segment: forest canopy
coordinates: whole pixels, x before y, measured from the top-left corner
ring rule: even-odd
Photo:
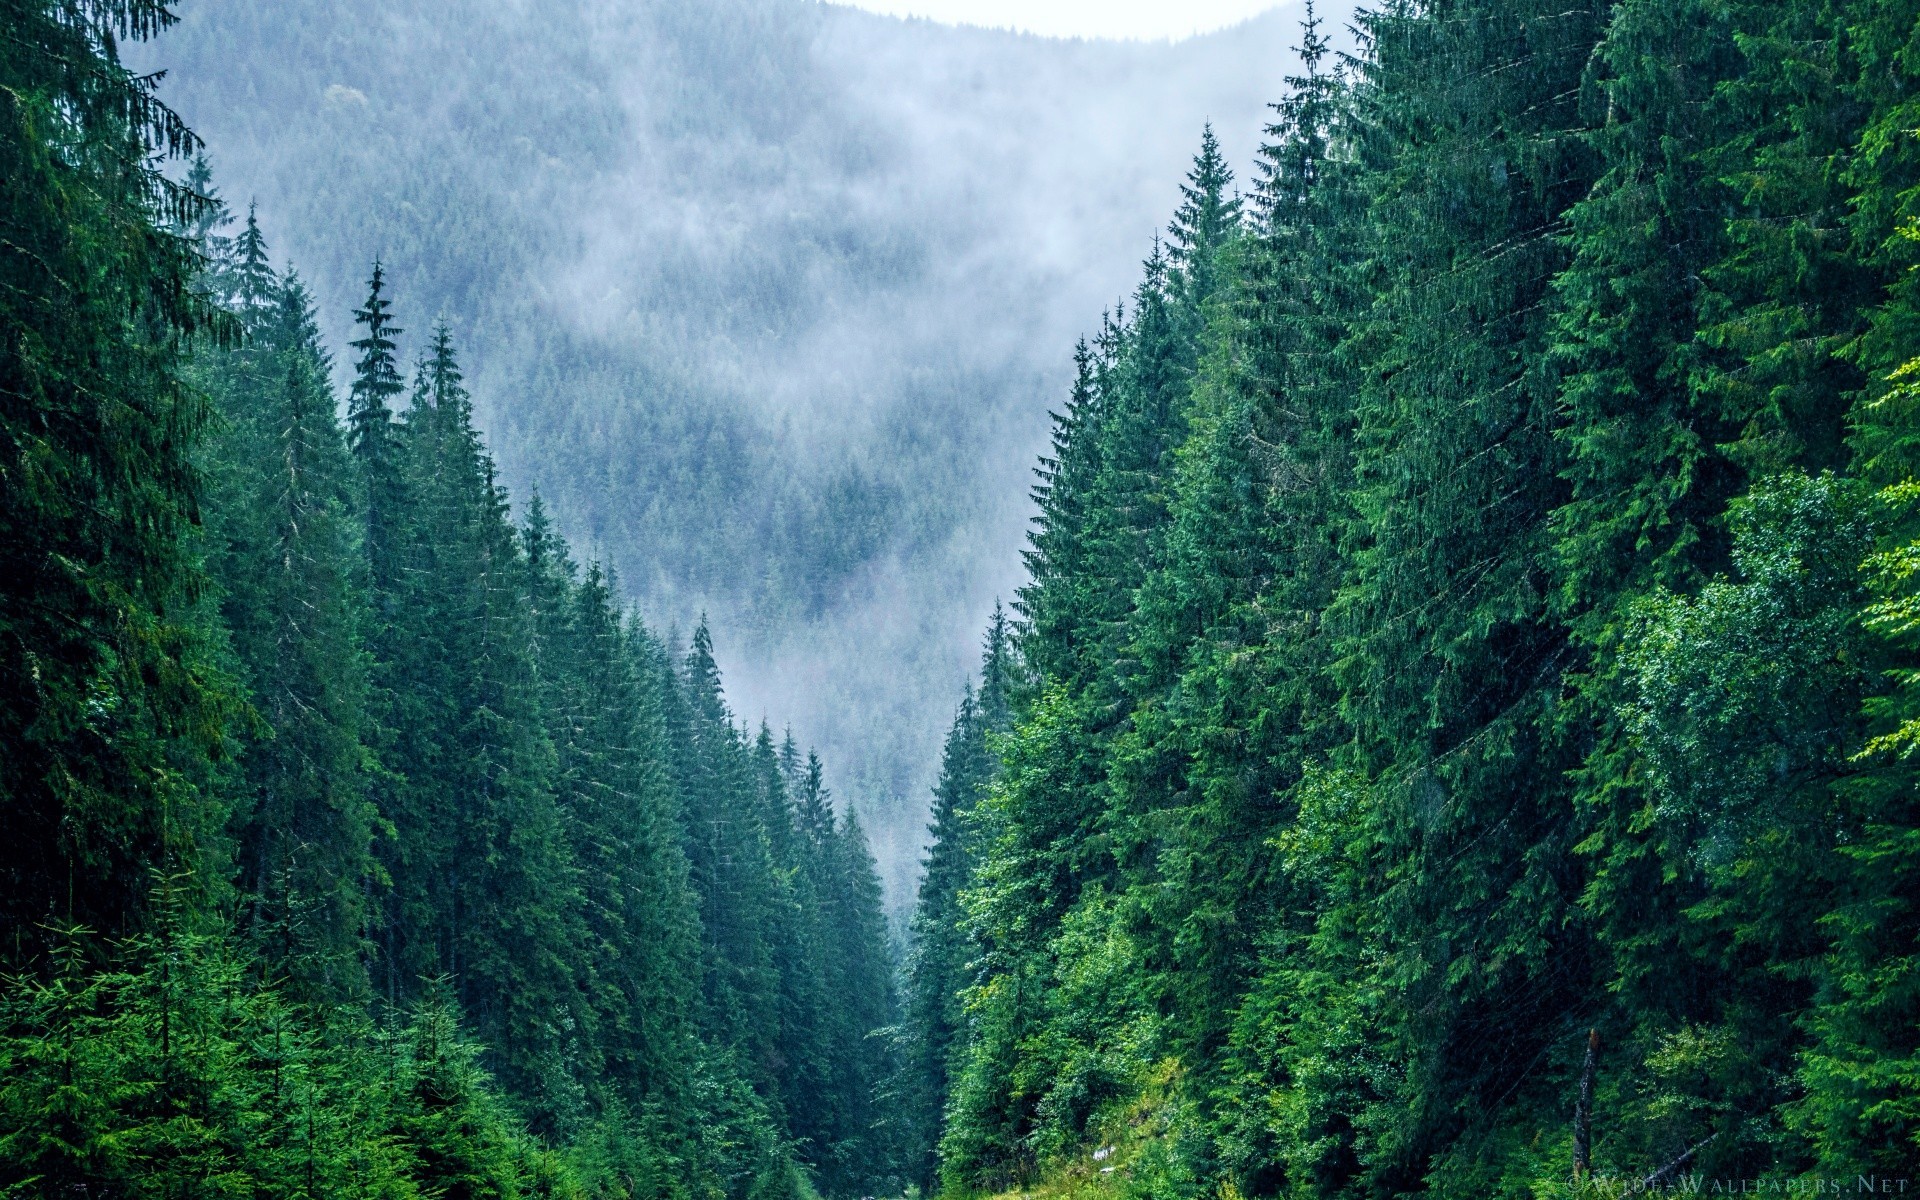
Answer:
[[[877,1100],[892,1071],[893,976],[874,865],[858,822],[836,812],[817,759],[729,711],[704,622],[687,639],[640,625],[605,567],[576,560],[533,495],[516,518],[474,421],[456,346],[444,324],[409,339],[378,261],[345,351],[346,396],[301,278],[274,264],[260,223],[228,213],[193,135],[118,58],[118,42],[159,35],[174,18],[152,0],[26,3],[0,8],[9,50],[0,69],[4,299],[4,582],[0,584],[0,758],[8,834],[0,851],[0,1195],[841,1197],[885,1189],[892,1169]]]
[[[908,1161],[925,1188],[1105,1196],[1467,1197],[1909,1187],[1920,1155],[1920,812],[1916,799],[1916,262],[1920,262],[1920,5],[1882,0],[1383,1],[1353,16],[1357,54],[1335,54],[1309,14],[1301,57],[1242,192],[1209,134],[1134,296],[1085,343],[1038,477],[1029,575],[980,694],[963,708],[949,743],[904,999],[922,1066]]]
[[[1905,1191],[1920,1160],[1920,321],[1920,0],[1386,0],[1353,16],[1354,52],[1336,53],[1312,9],[1258,158],[1242,183],[1210,128],[1134,293],[1083,342],[1036,479],[1027,584],[994,616],[943,750],[916,912],[896,948],[862,826],[829,795],[820,758],[731,712],[704,620],[688,636],[642,623],[607,565],[575,557],[536,493],[514,506],[478,427],[452,323],[420,320],[374,259],[345,345],[327,345],[312,296],[253,215],[229,211],[194,135],[119,54],[173,22],[158,0],[6,0],[0,16],[0,790],[0,1195],[845,1198],[907,1193],[1171,1200]]]

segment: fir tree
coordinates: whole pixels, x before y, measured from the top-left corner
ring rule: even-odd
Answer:
[[[7,248],[0,266],[0,454],[8,463],[0,491],[0,794],[7,801],[9,837],[0,857],[0,941],[16,966],[32,960],[49,924],[81,923],[109,935],[134,929],[152,869],[195,869],[208,884],[221,875],[211,851],[222,816],[193,767],[221,753],[223,688],[202,647],[184,535],[196,515],[195,442],[206,421],[207,403],[186,382],[182,363],[192,342],[219,342],[234,330],[193,285],[202,262],[185,230],[216,215],[212,199],[170,181],[161,167],[194,155],[200,141],[156,95],[157,77],[132,72],[118,57],[120,40],[146,41],[176,19],[156,0],[36,2],[11,6],[0,19],[9,48],[0,75],[0,223]]]
[[[404,390],[397,363],[395,338],[404,331],[395,325],[390,314],[392,303],[385,295],[384,266],[376,259],[369,281],[368,299],[353,315],[365,333],[349,345],[357,354],[347,413],[348,441],[363,478],[366,549],[376,594],[388,593],[395,585],[399,567],[394,558],[402,509],[401,472],[393,402]]]
[[[365,997],[363,964],[374,817],[368,798],[364,722],[363,599],[358,589],[350,466],[309,297],[298,279],[273,280],[257,225],[250,221],[242,244],[240,298],[271,283],[277,302],[272,323],[253,309],[248,344],[211,365],[211,387],[226,422],[212,454],[209,570],[221,593],[221,610],[253,704],[265,726],[239,756],[244,799],[236,815],[240,880],[250,910],[245,923],[272,962],[296,980],[302,996],[340,1000]]]

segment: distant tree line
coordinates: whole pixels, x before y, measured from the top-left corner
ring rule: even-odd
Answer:
[[[1356,16],[1357,54],[1335,59],[1313,16],[1247,196],[1239,197],[1210,133],[1135,296],[1086,346],[1039,476],[1029,582],[950,738],[903,1000],[916,1075],[909,1160],[923,1187],[1149,1197],[1542,1197],[1719,1182],[1757,1188],[1911,1178],[1920,1159],[1920,483],[1920,308],[1920,6],[1909,0],[1386,0]]]
[[[118,59],[119,41],[153,37],[173,21],[158,0],[21,0],[0,10],[0,639],[0,1195],[790,1198],[871,1194],[893,1186],[897,1136],[883,1099],[896,1077],[894,973],[873,863],[857,821],[835,813],[818,760],[729,712],[704,622],[686,644],[629,616],[609,571],[574,559],[534,496],[516,521],[473,420],[452,335],[439,326],[407,353],[379,264],[359,312],[344,413],[304,285],[272,262],[257,220],[234,227],[202,160],[179,182],[160,168],[193,157],[199,142]]]

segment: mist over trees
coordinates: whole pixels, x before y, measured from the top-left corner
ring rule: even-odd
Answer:
[[[539,487],[557,529],[610,565],[658,627],[709,614],[742,715],[789,725],[821,750],[837,790],[868,819],[898,916],[909,905],[942,729],[971,661],[981,615],[1018,585],[1027,464],[1046,442],[1046,412],[1071,379],[1070,344],[1088,316],[1126,295],[1129,260],[1178,197],[1175,181],[1206,119],[1244,156],[1291,60],[1292,22],[1281,12],[1237,32],[1167,47],[1061,42],[891,20],[806,0],[563,0],[534,5],[473,0],[191,0],[151,65],[169,70],[160,90],[210,141],[214,167],[237,206],[252,202],[313,291],[330,344],[345,345],[370,255],[379,254],[422,328],[444,317],[461,344],[477,420],[517,496]]]
[[[261,221],[227,212],[196,137],[116,55],[117,41],[158,36],[173,20],[158,3],[19,5],[0,15],[4,37],[4,409],[7,578],[0,613],[7,844],[0,854],[0,1192],[10,1195],[809,1197],[865,1195],[896,1188],[893,1132],[875,1107],[895,1077],[895,977],[875,865],[857,819],[836,811],[818,758],[736,720],[704,624],[688,640],[641,623],[606,564],[577,559],[534,495],[517,518],[475,421],[455,333],[420,321],[374,259],[337,365],[301,276],[277,263]]]
[[[508,488],[474,388],[554,351],[685,421],[658,462],[744,490],[703,452],[756,429],[693,364],[724,372],[828,330],[747,332],[773,314],[800,315],[834,245],[798,238],[809,281],[782,301],[637,341],[549,338],[563,286],[444,310],[414,297],[468,269],[417,244],[361,247],[342,298],[307,283],[259,208],[228,205],[217,161],[122,48],[172,36],[161,0],[14,0],[0,14],[0,1006],[0,1196],[637,1200],[1606,1198],[1644,1194],[1900,1195],[1920,1158],[1919,518],[1920,0],[1617,0],[1584,10],[1541,0],[1399,0],[1354,14],[1343,43],[1306,7],[1296,59],[1248,157],[1203,122],[1126,296],[1088,322],[1019,495],[1036,510],[1009,603],[991,604],[947,708],[911,916],[895,939],[863,812],[833,795],[831,758],[736,710],[710,620],[653,621],[613,555],[568,540],[547,488]],[[820,100],[792,48],[856,34],[948,35],[768,2],[571,10],[586,31],[658,55],[652,117],[693,145],[730,146],[728,71]],[[478,130],[474,157],[382,158],[402,137],[371,79],[326,84],[315,111],[362,123],[363,180],[473,173],[421,222],[493,221],[561,176],[495,190],[479,109],[420,128]],[[774,592],[731,591],[754,634],[821,628],[783,562],[860,573],[806,537],[754,563]],[[533,53],[499,69],[574,100],[551,146],[597,145],[591,75],[542,74]],[[339,44],[440,45],[415,9],[367,7]],[[334,4],[233,17],[239,33],[331,38]],[[766,529],[705,514],[703,548],[718,579]],[[887,222],[849,216],[848,276],[885,275]],[[523,243],[477,223],[478,252],[512,284],[537,280]],[[880,440],[833,408],[855,450],[965,454],[969,440]],[[1011,58],[1137,53],[979,36]],[[861,158],[885,143],[815,132],[777,145]],[[736,282],[693,229],[685,244],[720,304]],[[799,467],[768,472],[754,503],[815,495]],[[534,7],[473,7],[479,36],[513,33]],[[625,279],[614,244],[578,241],[579,259]],[[527,413],[579,380],[517,383]],[[916,309],[900,305],[898,341],[917,351]],[[378,233],[408,214],[352,206]],[[460,107],[418,75],[412,101]]]

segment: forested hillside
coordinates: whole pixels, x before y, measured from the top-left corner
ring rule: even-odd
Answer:
[[[1063,1196],[1460,1197],[1905,1190],[1920,1163],[1920,804],[1916,804],[1916,356],[1915,263],[1920,260],[1920,7],[1907,0],[1384,1],[1354,16],[1359,53],[1332,55],[1314,21],[1243,196],[1210,139],[1132,298],[1089,338],[1039,471],[1028,583],[949,739],[904,1001],[917,1073],[910,1165],[923,1186],[956,1195],[1019,1189]]]
[[[0,1180],[0,1196],[790,1200],[910,1195],[1182,1200],[1905,1194],[1920,1149],[1920,0],[1383,0],[1338,36],[1309,11],[1257,157],[1241,171],[1209,128],[1132,293],[1081,342],[1037,471],[1025,585],[995,610],[941,755],[918,905],[896,963],[868,837],[813,753],[729,706],[708,622],[645,622],[614,565],[572,549],[538,491],[510,497],[480,426],[464,363],[528,328],[424,309],[373,244],[337,318],[272,247],[273,223],[228,207],[199,139],[121,55],[174,23],[160,0],[0,0]]]
[[[986,609],[1018,585],[1026,466],[1045,444],[1048,399],[1070,381],[1073,333],[1129,287],[1134,250],[1160,222],[1202,123],[1211,116],[1237,154],[1252,153],[1261,114],[1287,73],[1293,22],[1282,12],[1233,32],[1170,46],[1058,41],[900,21],[807,0],[185,0],[181,25],[137,61],[169,72],[160,91],[208,140],[213,167],[238,209],[251,202],[317,296],[322,329],[343,345],[371,255],[381,255],[421,329],[443,315],[461,343],[478,423],[516,493],[540,487],[558,531],[607,561],[655,624],[708,612],[741,715],[793,726],[827,758],[829,777],[869,822],[894,908],[908,908],[938,741]]]
[[[533,495],[517,521],[476,427],[453,333],[415,318],[374,261],[338,372],[300,276],[274,262],[259,221],[228,213],[202,160],[197,138],[117,56],[120,40],[156,37],[173,19],[157,0],[23,0],[0,8],[0,555],[0,959],[0,1195],[141,1197],[865,1196],[893,1187],[895,1134],[878,1107],[893,1079],[895,988],[875,866],[858,822],[836,813],[817,759],[730,712],[704,622],[687,638],[640,624],[607,567],[575,558]]]

